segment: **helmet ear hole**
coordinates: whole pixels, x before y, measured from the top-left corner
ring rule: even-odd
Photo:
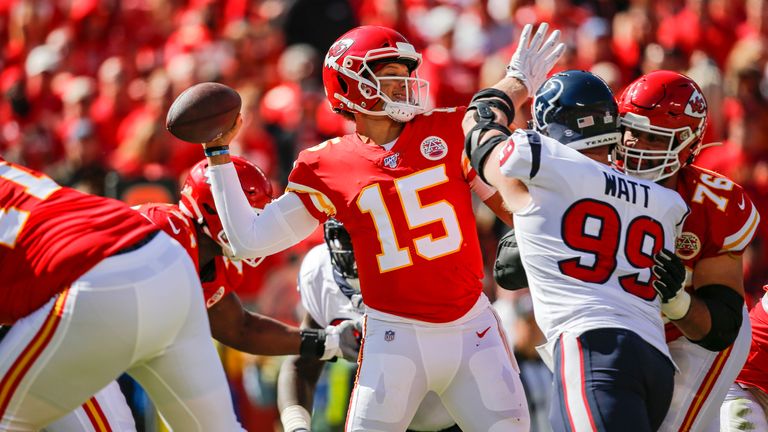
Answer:
[[[342,76],[337,76],[337,78],[339,85],[345,94],[347,94],[349,89],[347,83],[340,77]]]

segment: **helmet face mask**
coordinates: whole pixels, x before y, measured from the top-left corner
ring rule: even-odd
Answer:
[[[208,173],[208,164],[207,159],[199,162],[191,168],[182,188],[179,206],[182,212],[197,223],[205,234],[216,242],[222,249],[223,255],[234,260],[238,260],[233,253],[216,209],[210,185],[210,179]],[[238,175],[243,190],[251,206],[257,211],[263,209],[272,199],[272,188],[270,182],[259,168],[249,161],[241,157],[232,155],[232,160]],[[261,263],[264,257],[251,259],[242,259],[245,263],[254,267]]]
[[[531,106],[533,129],[562,143],[577,150],[582,150],[617,144],[620,140],[618,109],[612,92],[603,80],[589,72],[570,70],[553,75],[538,89]]]
[[[330,254],[331,262],[333,269],[346,280],[353,289],[359,294],[360,290],[358,272],[350,235],[346,230],[342,224],[335,219],[331,218],[324,223],[324,238]]]
[[[363,26],[353,29],[342,36],[331,46],[324,60],[323,79],[326,95],[333,110],[354,112],[377,116],[388,116],[395,121],[402,122],[410,121],[416,115],[425,112],[429,96],[429,82],[418,77],[417,69],[421,62],[421,56],[405,38],[395,31],[384,27],[372,26]],[[376,76],[377,66],[387,63],[397,63],[405,65],[408,70],[409,76]],[[405,97],[394,100],[382,91],[382,84],[390,80],[405,89]],[[380,100],[383,105],[383,110],[371,110]]]
[[[679,73],[668,71],[656,71],[645,75],[629,85],[619,99],[619,106],[622,127],[629,132],[614,150],[613,159],[619,168],[631,175],[653,181],[661,181],[673,175],[682,167],[691,163],[702,147],[700,145],[706,127],[707,103],[699,87],[689,78]]]

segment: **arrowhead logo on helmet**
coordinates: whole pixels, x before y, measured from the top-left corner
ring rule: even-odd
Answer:
[[[694,90],[691,95],[688,101],[684,110],[684,113],[688,115],[693,117],[700,118],[706,117],[707,109],[706,101],[702,95],[697,91],[699,90]]]
[[[329,50],[325,58],[324,65],[328,67],[333,67],[336,65],[336,61],[351,47],[354,42],[354,39],[341,39],[334,44]]]

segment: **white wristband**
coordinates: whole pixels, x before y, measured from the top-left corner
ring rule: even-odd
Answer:
[[[532,96],[535,89],[531,89],[531,86],[528,78],[525,74],[518,70],[510,66],[507,66],[506,71],[506,78],[515,78],[522,82],[528,92],[529,96]]]
[[[663,314],[671,320],[678,320],[684,318],[690,308],[691,300],[690,296],[683,288],[678,294],[666,303],[662,302],[661,307]]]
[[[321,360],[326,361],[336,357],[340,357],[340,351],[339,346],[340,342],[340,338],[338,333],[334,326],[330,326],[325,329],[325,339],[324,352],[320,359]]]
[[[310,413],[303,407],[299,405],[291,405],[282,410],[280,416],[283,427],[286,432],[291,432],[300,429],[305,429],[310,432],[311,418]]]

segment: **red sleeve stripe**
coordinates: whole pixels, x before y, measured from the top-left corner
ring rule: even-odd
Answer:
[[[96,398],[97,397],[92,397],[83,405],[83,409],[90,420],[93,427],[96,432],[112,432],[108,419],[104,413]]]
[[[51,341],[61,321],[65,306],[69,296],[70,288],[68,287],[60,293],[54,305],[37,333],[30,341],[26,348],[23,350],[14,363],[0,380],[0,419],[4,416],[5,412],[19,385],[31,367],[40,356]]]

